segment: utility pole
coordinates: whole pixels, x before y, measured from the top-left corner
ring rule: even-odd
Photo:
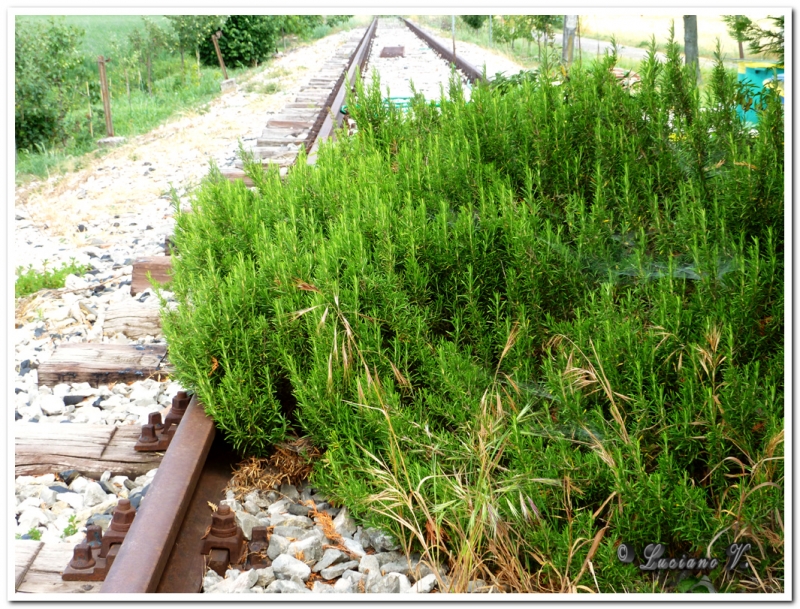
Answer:
[[[489,45],[490,49],[493,48],[492,37],[492,15],[489,15],[489,28],[488,32],[489,40]]]

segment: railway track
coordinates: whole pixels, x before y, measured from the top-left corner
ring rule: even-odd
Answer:
[[[234,538],[241,541],[236,522],[219,514],[212,529],[209,503],[217,503],[230,479],[238,457],[222,439],[197,399],[180,393],[165,421],[156,415],[143,427],[135,450],[142,452],[154,449],[164,454],[145,500],[135,512],[125,499],[121,502],[105,535],[96,527],[88,527],[86,540],[74,548],[72,558],[61,576],[64,580],[102,582],[98,590],[103,593],[199,593],[209,564],[251,566],[259,564],[257,559],[238,556],[229,541]],[[289,166],[295,162],[301,146],[308,151],[307,163],[314,164],[320,144],[334,136],[344,117],[341,110],[348,89],[353,87],[357,70],[364,70],[376,51],[387,57],[403,57],[404,47],[373,49],[379,22],[376,17],[360,39],[344,45],[279,116],[270,119],[253,152],[266,165]],[[403,19],[404,25],[447,63],[454,63],[467,81],[474,82],[482,77],[477,69],[453,53],[413,23]],[[151,261],[134,265],[134,281],[149,274]],[[239,166],[223,172],[230,180],[247,179]],[[160,277],[168,277],[168,261],[158,260]],[[17,588],[24,576],[18,569]],[[253,530],[250,551],[257,541]],[[74,374],[69,370],[60,370],[59,374]],[[140,280],[135,290],[144,289]]]

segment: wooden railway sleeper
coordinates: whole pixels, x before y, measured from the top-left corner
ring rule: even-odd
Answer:
[[[108,531],[103,535],[101,527],[89,524],[85,540],[74,547],[73,557],[61,575],[63,581],[104,581],[106,576],[114,561],[136,514],[136,510],[130,503],[129,499],[120,499],[113,515]]]
[[[179,391],[172,401],[172,407],[163,423],[159,412],[150,413],[147,424],[141,426],[141,435],[133,448],[138,452],[163,451],[167,450],[190,401],[190,396],[184,391]]]

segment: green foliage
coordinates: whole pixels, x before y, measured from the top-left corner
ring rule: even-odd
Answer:
[[[313,168],[300,161],[285,178],[247,162],[253,190],[213,172],[196,194],[192,213],[177,216],[173,288],[178,308],[164,311],[163,324],[177,378],[196,393],[227,438],[243,453],[263,455],[289,432],[306,435],[326,453],[314,468],[313,483],[369,523],[387,526],[427,558],[448,562],[458,591],[474,576],[506,584],[514,591],[670,591],[680,584],[674,574],[658,579],[616,559],[616,543],[630,542],[639,554],[648,543],[664,543],[671,555],[718,556],[734,541],[752,543],[761,590],[783,588],[784,259],[783,110],[776,94],[765,94],[755,134],[738,119],[733,98],[741,91],[719,61],[703,100],[672,39],[663,65],[656,58],[654,41],[639,71],[643,80],[635,93],[620,87],[610,72],[615,56],[562,74],[557,86],[548,68],[503,89],[477,86],[467,102],[455,85],[438,106],[417,96],[406,112],[384,104],[378,81],[348,102],[359,133],[322,148]],[[707,574],[714,590],[733,591],[758,585],[719,568]]]
[[[76,534],[78,532],[77,523],[77,516],[78,515],[74,514],[69,517],[68,524],[64,529],[62,533],[62,538],[69,537]]]
[[[512,88],[521,86],[525,82],[533,84],[539,79],[539,70],[521,70],[519,73],[507,76],[503,73],[497,73],[493,79],[487,84],[491,88],[500,91],[506,91]]]
[[[31,527],[31,528],[27,533],[28,537],[33,540],[38,541],[42,540],[41,539],[42,534],[40,530],[36,527]]]
[[[461,15],[460,19],[470,27],[476,30],[480,29],[483,25],[488,19],[488,15]]]
[[[776,17],[769,16],[773,22],[775,29],[768,29],[762,28],[754,23],[749,24],[745,32],[745,38],[750,41],[749,46],[751,52],[758,54],[767,53],[777,56],[780,63],[783,64],[785,51],[784,34],[784,15]]]
[[[494,35],[498,42],[505,42],[513,47],[514,41],[518,39],[526,40],[529,45],[532,40],[536,39],[539,60],[541,61],[543,48],[553,45],[555,31],[563,25],[563,15],[504,15],[495,21]]]
[[[351,16],[343,15],[322,16],[318,15],[232,15],[225,20],[221,28],[222,36],[218,41],[225,65],[243,67],[257,65],[277,50],[277,42],[282,36],[295,35],[306,37],[313,31],[321,26],[332,27],[347,22]],[[218,65],[217,55],[207,34],[200,47],[200,58],[207,65]]]
[[[47,267],[47,261],[45,261],[43,270],[39,271],[35,269],[30,264],[27,270],[22,267],[17,267],[16,271],[15,292],[15,297],[17,298],[31,294],[43,289],[55,289],[64,287],[64,280],[68,274],[82,275],[88,271],[88,267],[78,265],[73,258],[69,264],[63,263],[60,268],[50,270]]]
[[[746,32],[748,28],[752,25],[752,21],[747,17],[743,15],[722,15],[722,20],[726,25],[730,36],[738,42],[743,42],[747,41]]]
[[[205,42],[209,39],[211,35],[222,27],[226,20],[226,16],[214,15],[170,15],[165,17],[170,21],[175,35],[175,40],[180,51],[190,51],[193,53]]]
[[[277,16],[263,15],[231,15],[225,22],[221,29],[222,35],[218,42],[226,67],[247,67],[257,65],[277,50],[275,45],[279,35],[279,24]],[[200,47],[200,59],[206,65],[218,65],[218,61],[212,41],[207,37]]]
[[[66,24],[61,19],[51,18],[44,22],[25,22],[16,24],[15,35],[15,148],[33,150],[38,145],[46,145],[56,141],[65,141],[67,134],[66,115],[79,89],[78,83],[83,84],[85,72],[79,48],[83,34],[82,30]]]

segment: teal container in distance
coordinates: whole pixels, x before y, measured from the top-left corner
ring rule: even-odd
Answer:
[[[756,91],[756,102],[765,86],[776,86],[780,91],[783,99],[783,82],[784,66],[775,62],[765,61],[739,61],[738,80],[741,84],[747,82],[754,86]],[[740,106],[737,107],[738,114],[747,122],[757,124],[758,118],[754,109],[750,108],[746,111]]]

